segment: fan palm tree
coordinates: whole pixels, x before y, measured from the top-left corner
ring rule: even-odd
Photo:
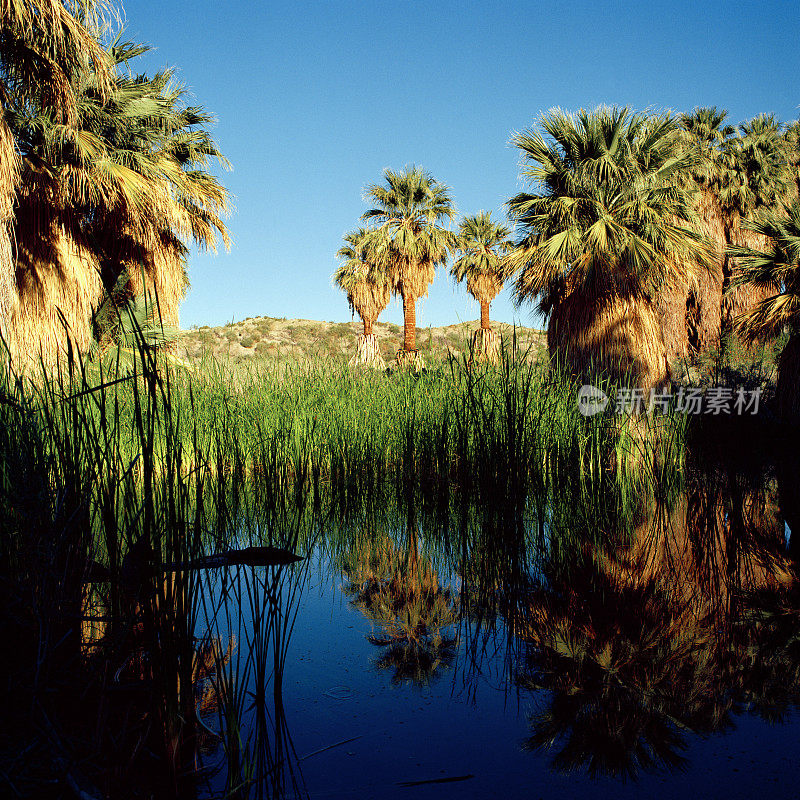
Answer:
[[[204,127],[212,119],[203,109],[182,106],[183,90],[174,84],[171,70],[151,78],[116,73],[105,95],[100,90],[97,70],[86,61],[69,74],[70,86],[76,99],[76,123],[69,132],[39,106],[21,107],[13,111],[14,129],[22,159],[24,187],[17,196],[17,288],[19,302],[10,323],[11,341],[38,336],[39,347],[25,349],[36,358],[37,350],[54,359],[65,338],[62,322],[67,322],[72,343],[85,350],[91,340],[88,321],[105,293],[122,288],[126,299],[152,292],[158,297],[157,315],[169,324],[178,325],[177,308],[187,285],[185,262],[188,240],[214,247],[218,235],[227,244],[227,231],[219,216],[226,209],[227,194],[206,168],[211,158],[222,158]],[[106,50],[106,62],[123,69],[148,48],[116,41]]]
[[[782,214],[771,211],[762,212],[755,220],[745,223],[747,228],[769,243],[768,247],[759,249],[743,246],[730,246],[729,253],[739,264],[731,285],[734,290],[741,286],[753,287],[758,291],[769,293],[767,297],[734,319],[736,328],[746,341],[774,338],[788,330],[789,337],[779,359],[776,398],[780,415],[795,421],[800,420],[800,200],[795,199]]]
[[[617,381],[646,389],[664,384],[669,374],[666,348],[653,297],[663,288],[683,281],[694,264],[707,262],[707,248],[692,226],[691,198],[679,180],[693,159],[681,145],[676,121],[667,115],[634,114],[628,108],[600,108],[571,115],[557,109],[540,117],[540,130],[529,130],[514,136],[512,142],[521,150],[524,161],[523,176],[534,185],[535,192],[516,195],[507,204],[519,237],[508,258],[510,270],[519,269],[515,291],[517,302],[538,299],[540,311],[549,316],[548,343],[551,356],[565,362],[574,373],[588,380],[601,370]]]
[[[334,283],[346,293],[351,310],[359,315],[363,323],[363,331],[358,340],[357,352],[349,364],[364,364],[381,368],[385,366],[373,327],[375,321],[388,304],[391,296],[391,284],[384,268],[372,252],[374,233],[360,227],[355,231],[344,236],[346,244],[340,248],[336,256],[344,261],[334,274]]]
[[[229,193],[208,170],[213,159],[226,168],[228,164],[205,128],[215,118],[200,107],[182,105],[186,90],[174,84],[172,71],[157,74],[151,81],[151,91],[161,106],[160,113],[154,120],[145,119],[139,129],[131,131],[132,136],[141,140],[141,173],[146,181],[147,215],[139,204],[110,207],[107,215],[98,216],[94,232],[107,285],[124,272],[128,277],[127,291],[130,297],[152,292],[157,299],[160,318],[167,324],[177,327],[179,320],[178,308],[189,285],[186,264],[189,243],[215,251],[220,240],[228,249],[231,240],[222,218],[228,211]],[[125,147],[124,139],[118,146]]]
[[[727,243],[735,249],[729,250],[725,265],[725,294],[723,298],[722,320],[724,329],[733,330],[736,317],[747,313],[776,292],[776,286],[737,283],[731,285],[738,268],[734,251],[738,247],[764,251],[770,247],[770,240],[750,224],[761,211],[781,212],[781,208],[796,192],[790,161],[791,157],[782,126],[774,115],[762,115],[738,126],[738,135],[727,141],[724,154],[725,184],[720,191],[719,197],[725,216]]]
[[[68,131],[73,126],[75,119],[75,97],[67,76],[71,70],[87,62],[92,64],[98,79],[98,87],[103,94],[107,91],[110,73],[104,54],[94,35],[100,24],[98,9],[102,6],[93,0],[31,0],[27,2],[0,2],[0,94],[3,102],[0,111],[0,335],[8,335],[9,320],[16,301],[12,240],[14,224],[14,198],[21,183],[19,155],[9,118],[9,109],[35,103]]]
[[[707,269],[697,270],[693,281],[685,280],[671,291],[659,293],[658,302],[661,309],[669,360],[683,360],[692,352],[701,352],[714,348],[719,344],[725,260],[725,250],[727,243],[724,213],[720,205],[719,196],[725,172],[723,161],[726,144],[735,134],[735,128],[727,123],[727,111],[712,107],[702,107],[678,116],[678,124],[683,132],[682,139],[694,157],[694,162],[686,175],[694,191],[693,204],[696,214],[697,231],[708,240],[711,248],[711,256]]]
[[[466,217],[461,221],[456,244],[456,259],[451,268],[451,273],[458,282],[466,281],[467,290],[481,305],[481,326],[473,336],[473,352],[480,357],[496,360],[498,348],[498,339],[491,327],[489,316],[490,303],[501,290],[505,279],[503,258],[511,246],[511,233],[509,229],[492,221],[490,213],[481,211],[478,215]]]
[[[408,167],[399,173],[388,169],[384,171],[385,185],[371,185],[365,195],[375,205],[361,217],[376,224],[376,256],[385,259],[394,291],[402,296],[404,313],[404,332],[403,347],[397,354],[398,364],[410,363],[417,367],[422,364],[416,349],[416,301],[427,294],[429,285],[434,279],[436,267],[444,263],[454,244],[454,235],[442,225],[453,217],[455,212],[448,188],[419,167]]]
[[[728,245],[764,248],[768,243],[743,223],[761,208],[775,208],[775,203],[787,198],[793,187],[791,131],[782,134],[783,127],[773,115],[762,115],[737,127],[726,124],[727,112],[713,107],[695,109],[678,117],[684,141],[694,156],[694,162],[687,176],[694,191],[697,231],[710,242],[712,254],[708,270],[698,271],[693,282],[686,281],[658,297],[670,359],[683,359],[691,352],[700,352],[716,347],[722,331],[730,331],[734,317],[746,311],[769,295],[769,287],[759,290],[752,286],[729,287],[736,268],[735,260],[727,252]]]

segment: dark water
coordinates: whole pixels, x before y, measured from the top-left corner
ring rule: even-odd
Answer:
[[[284,703],[306,790],[311,797],[351,798],[438,797],[500,798],[517,797],[715,797],[797,797],[799,716],[791,710],[781,724],[771,724],[746,711],[733,715],[724,731],[704,736],[685,731],[684,765],[678,772],[662,768],[626,781],[613,777],[590,778],[584,768],[563,775],[554,770],[548,752],[525,750],[523,744],[530,735],[529,716],[550,702],[549,693],[516,689],[503,651],[488,655],[478,674],[472,674],[463,633],[453,664],[440,670],[428,686],[420,686],[408,681],[393,686],[391,671],[376,666],[381,650],[366,639],[375,629],[341,592],[341,582],[326,576],[312,577],[301,602],[284,681]],[[403,787],[400,783],[469,776],[463,781]],[[355,737],[359,738],[313,756],[304,757],[326,746]]]
[[[734,481],[703,475],[666,498],[565,495],[552,499],[544,520],[501,504],[470,511],[451,505],[445,514],[422,522],[406,508],[387,526],[356,524],[316,538],[305,565],[286,570],[278,580],[296,592],[281,609],[295,624],[281,640],[286,656],[278,676],[280,702],[269,700],[276,747],[264,795],[345,798],[754,797],[796,797],[800,772],[798,703],[800,699],[800,601],[786,495],[774,480]],[[224,785],[221,772],[211,789]]]

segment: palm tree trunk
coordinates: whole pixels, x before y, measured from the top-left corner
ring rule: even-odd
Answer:
[[[404,342],[403,349],[407,352],[411,352],[416,351],[415,339],[416,331],[415,298],[409,293],[404,293],[403,297],[404,315]]]
[[[369,319],[363,319],[363,336],[371,336],[373,333],[373,321]]]
[[[13,198],[18,176],[18,166],[14,140],[3,111],[0,109],[0,334],[6,339],[9,335],[9,326],[16,290],[15,271],[12,244]]]
[[[491,325],[489,315],[489,310],[490,306],[489,302],[483,301],[480,302],[481,310],[481,328],[484,330],[491,330]]]

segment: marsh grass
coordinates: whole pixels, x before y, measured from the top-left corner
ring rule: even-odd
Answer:
[[[52,777],[87,796],[173,796],[192,791],[198,776],[197,686],[210,652],[219,672],[234,660],[219,653],[222,641],[203,605],[207,574],[192,568],[163,569],[162,564],[189,564],[199,557],[249,543],[294,548],[297,530],[285,522],[286,504],[302,504],[299,493],[248,490],[247,457],[224,424],[203,439],[196,428],[188,435],[183,415],[192,412],[191,390],[176,403],[171,375],[154,351],[139,342],[137,366],[131,374],[96,372],[72,357],[56,372],[31,380],[6,373],[0,393],[0,512],[2,519],[3,638],[9,652],[1,670],[12,701],[8,718],[25,746],[14,752],[15,740],[3,741],[3,762],[15,766],[7,781],[13,792],[43,796],[59,793]],[[289,634],[278,598],[273,600],[270,625],[240,605],[233,611],[251,634],[242,638],[260,655],[282,647]],[[278,453],[265,438],[258,463],[284,487],[287,464],[270,462]],[[275,567],[268,580],[251,569],[250,597],[258,580],[273,588],[280,574],[294,574],[291,567]],[[228,720],[241,717],[243,708],[222,692],[217,698]],[[296,487],[305,487],[301,465],[291,470]],[[231,723],[221,733],[227,742],[238,728]],[[234,676],[252,684],[250,672]]]

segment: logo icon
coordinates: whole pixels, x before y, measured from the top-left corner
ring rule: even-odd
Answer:
[[[584,416],[588,417],[593,416],[604,411],[609,402],[608,396],[600,389],[590,384],[586,384],[579,389],[577,397],[578,403],[578,410]]]

